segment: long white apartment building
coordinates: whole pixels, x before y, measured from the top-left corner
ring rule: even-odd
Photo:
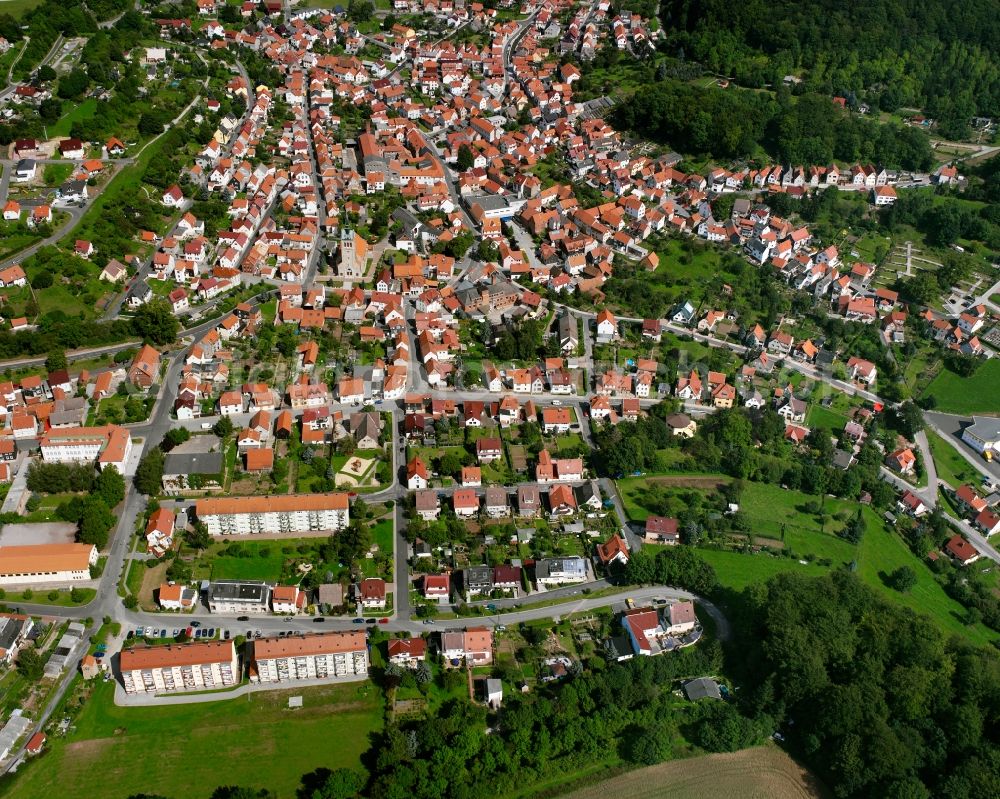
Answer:
[[[212,536],[267,534],[285,534],[292,535],[310,532],[339,532],[349,524],[349,502],[347,493],[228,498],[208,498],[196,502],[196,515]]]
[[[124,688],[127,693],[159,693],[219,688],[237,684],[240,680],[238,657],[232,641],[212,641],[177,645],[139,647],[123,650],[120,655],[120,669]]]
[[[96,463],[100,470],[112,465],[124,475],[126,465],[132,453],[133,444],[129,431],[125,428],[115,425],[107,425],[100,427],[80,427],[51,430],[40,440],[40,451],[44,462],[67,463]]]
[[[366,633],[359,631],[350,631],[258,639],[253,642],[253,657],[250,668],[250,680],[263,683],[283,682],[353,675],[367,675],[369,666]]]

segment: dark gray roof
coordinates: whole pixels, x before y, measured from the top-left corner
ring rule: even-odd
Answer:
[[[9,651],[18,639],[25,624],[25,620],[6,617],[0,618],[0,649]]]
[[[463,578],[466,588],[475,587],[479,588],[484,587],[492,587],[493,583],[493,571],[491,567],[483,566],[478,566],[465,569],[463,574]]]
[[[223,469],[223,456],[221,452],[209,452],[205,453],[173,453],[165,455],[164,470],[164,475],[191,474],[220,474]]]
[[[237,600],[247,602],[254,602],[267,603],[269,596],[270,588],[265,582],[218,581],[210,584],[208,590],[209,600]]]
[[[692,680],[684,684],[684,690],[688,700],[695,701],[705,698],[721,699],[721,695],[718,684],[712,679],[703,677]]]

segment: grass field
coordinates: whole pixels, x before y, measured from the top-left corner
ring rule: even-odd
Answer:
[[[242,545],[253,552],[253,557],[244,557],[218,556],[212,560],[212,579],[274,580],[278,580],[281,576],[285,556],[281,550],[281,542],[251,542]],[[270,551],[264,558],[258,555],[260,548],[266,548]]]
[[[387,552],[391,554],[393,551],[393,517],[389,515],[375,523],[372,528],[372,533],[373,543],[377,544],[380,552]]]
[[[966,482],[976,485],[980,482],[980,473],[970,465],[960,453],[943,438],[928,428],[925,431],[936,468],[938,477],[948,483],[956,489]]]
[[[839,437],[844,427],[848,421],[846,417],[820,405],[812,405],[808,408],[805,425],[810,429],[824,429]]]
[[[566,795],[564,799],[603,799],[608,796],[627,796],[633,799],[713,799],[718,796],[733,799],[823,799],[829,794],[815,777],[778,748],[766,746],[725,754],[716,754],[664,763],[630,772]]]
[[[750,585],[765,582],[775,575],[790,571],[814,577],[827,573],[828,569],[815,563],[803,564],[789,558],[779,557],[765,553],[755,554],[744,554],[739,552],[707,549],[699,549],[699,554],[714,567],[723,585],[736,591],[740,591]]]
[[[867,510],[866,515],[868,529],[858,549],[858,574],[865,583],[894,603],[908,607],[919,613],[930,615],[944,632],[960,635],[977,644],[987,644],[997,636],[983,625],[967,626],[961,620],[964,615],[964,608],[949,597],[935,580],[926,562],[917,560],[898,536],[888,531],[872,510]],[[883,578],[894,570],[905,565],[913,569],[917,576],[917,583],[909,592],[901,593],[887,586]]]
[[[916,558],[899,537],[888,529],[875,511],[865,507],[864,513],[867,529],[860,545],[856,547],[838,538],[816,534],[795,536],[789,531],[786,535],[786,544],[794,549],[797,555],[813,554],[819,557],[831,557],[834,566],[822,566],[815,562],[804,564],[795,559],[763,553],[752,554],[703,548],[698,551],[716,569],[721,586],[739,592],[750,585],[765,582],[776,574],[791,572],[812,576],[820,576],[831,568],[841,566],[846,562],[856,561],[858,576],[875,591],[894,603],[931,617],[939,628],[947,634],[957,634],[977,644],[986,644],[997,637],[983,625],[969,626],[963,623],[964,608],[950,598],[936,581],[926,562]],[[909,592],[901,593],[886,585],[887,576],[901,566],[909,566],[917,576],[917,583]],[[755,522],[753,528],[756,533],[759,525]],[[827,554],[818,554],[828,548]]]
[[[69,136],[71,128],[74,122],[91,118],[96,114],[97,108],[97,100],[93,98],[88,98],[81,103],[71,105],[70,109],[53,125],[48,128],[49,135],[54,138]]]
[[[22,16],[27,12],[40,5],[43,0],[0,0],[0,14],[9,14],[17,19]]]
[[[831,569],[848,567],[853,563],[862,580],[892,602],[930,616],[944,633],[960,635],[976,643],[988,643],[997,637],[982,624],[969,626],[964,623],[964,608],[948,596],[934,577],[926,562],[916,557],[896,533],[888,529],[880,515],[869,507],[862,507],[867,530],[859,546],[854,545],[836,534],[857,511],[858,503],[826,497],[823,509],[827,519],[823,527],[817,514],[804,511],[806,503],[819,503],[821,498],[767,484],[750,482],[746,484],[740,500],[741,509],[749,519],[751,533],[762,543],[765,538],[783,542],[785,551],[793,556],[703,548],[698,551],[715,569],[722,587],[738,592],[752,584],[764,582],[779,573],[790,571],[816,577]],[[627,515],[634,520],[644,520],[651,512],[643,506],[643,497],[656,485],[708,491],[727,478],[719,475],[678,475],[666,477],[650,477],[619,480],[618,486]],[[901,566],[909,566],[917,574],[917,584],[908,592],[902,594],[886,585],[888,575]]]
[[[937,376],[925,389],[924,396],[933,396],[937,403],[935,409],[943,412],[967,415],[973,414],[994,415],[1000,414],[997,398],[1000,394],[1000,359],[989,359],[970,377],[962,377],[943,368]]]
[[[113,683],[100,684],[78,718],[76,730],[64,739],[52,737],[48,755],[28,765],[9,795],[24,799],[44,799],[65,794],[66,786],[78,786],[70,793],[79,794],[87,784],[107,799],[120,799],[139,792],[194,799],[206,799],[218,785],[235,784],[273,789],[281,799],[294,798],[301,776],[317,768],[359,768],[361,754],[371,746],[370,735],[380,727],[382,701],[378,689],[369,682],[261,693],[218,702],[150,708],[119,708],[112,703]],[[289,695],[302,695],[305,707],[295,710],[286,709]]]

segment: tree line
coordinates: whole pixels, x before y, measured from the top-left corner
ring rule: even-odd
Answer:
[[[834,104],[829,96],[810,94],[795,97],[786,89],[780,89],[774,97],[766,93],[735,89],[701,88],[679,80],[664,77],[652,85],[645,85],[613,109],[610,120],[617,128],[632,130],[654,141],[668,144],[683,153],[721,158],[753,158],[762,149],[771,157],[783,163],[808,166],[842,162],[873,162],[887,167],[919,170],[928,168],[933,161],[928,136],[920,130],[895,123],[880,123],[870,118],[852,114]]]
[[[955,637],[947,638],[923,617],[885,601],[848,572],[839,571],[817,579],[788,573],[744,591],[738,649],[745,679],[740,699],[745,712],[759,719],[768,718],[785,733],[786,745],[825,779],[836,797],[911,799],[968,799],[1000,795],[1000,730],[996,723],[1000,709],[1000,657],[995,650],[974,647]]]
[[[713,71],[735,78],[742,86],[780,86],[786,74],[800,77],[799,90],[843,97],[856,104],[863,97],[876,109],[893,111],[906,105],[927,110],[947,137],[964,134],[973,115],[996,116],[1000,113],[1000,66],[996,59],[1000,23],[996,3],[977,0],[878,0],[848,7],[836,0],[755,0],[735,5],[724,0],[669,0],[661,4],[661,18],[669,34],[665,49],[681,58],[694,59]]]

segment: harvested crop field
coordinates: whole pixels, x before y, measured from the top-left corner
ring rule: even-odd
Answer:
[[[613,779],[566,795],[563,799],[605,799],[609,796],[627,796],[631,799],[714,799],[719,796],[728,799],[824,799],[828,795],[816,778],[775,746],[755,748],[729,754],[717,754],[666,763],[626,773]]]

